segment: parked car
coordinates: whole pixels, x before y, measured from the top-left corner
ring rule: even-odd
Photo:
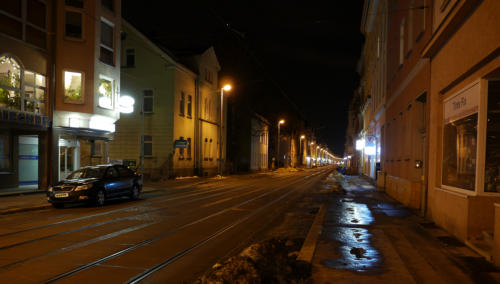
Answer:
[[[69,175],[65,179],[50,187],[47,192],[47,199],[55,207],[62,207],[65,203],[82,202],[92,202],[98,206],[103,206],[107,199],[126,196],[132,199],[138,199],[142,189],[141,176],[132,170],[122,165],[100,165],[96,166],[89,166],[83,167],[73,172]]]

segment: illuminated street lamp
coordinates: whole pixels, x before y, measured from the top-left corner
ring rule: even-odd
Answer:
[[[281,124],[284,124],[285,122],[285,120],[281,119],[280,121],[279,119],[278,126],[278,131],[277,148],[277,168],[279,168],[280,154],[280,128]]]
[[[224,91],[230,91],[232,87],[231,85],[227,84],[221,88],[221,102],[220,115],[219,134],[219,155],[218,172],[221,177],[222,175],[222,149],[223,149],[222,145],[222,141],[223,135],[222,136],[223,118],[223,103]]]

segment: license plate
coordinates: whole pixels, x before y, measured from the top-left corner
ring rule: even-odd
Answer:
[[[69,196],[69,194],[67,193],[56,193],[55,196],[57,198],[64,198]]]

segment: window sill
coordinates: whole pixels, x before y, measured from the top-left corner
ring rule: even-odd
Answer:
[[[186,118],[191,119],[193,118],[191,117],[193,116],[189,115],[187,116],[186,117]]]
[[[184,117],[186,116],[183,114],[179,114],[179,116]]]

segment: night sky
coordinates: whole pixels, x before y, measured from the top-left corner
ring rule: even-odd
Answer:
[[[258,93],[261,104],[265,104],[267,98],[273,97],[282,104],[298,112],[314,129],[319,139],[328,145],[335,154],[343,155],[348,104],[359,79],[355,69],[360,54],[363,38],[359,30],[363,0],[341,1],[318,1],[296,2],[302,5],[287,1],[176,1],[162,1],[150,1],[122,0],[122,13],[124,18],[155,42],[180,56],[198,52],[209,46],[213,46],[222,68],[220,75],[220,81],[229,80],[234,87],[234,95]]]

